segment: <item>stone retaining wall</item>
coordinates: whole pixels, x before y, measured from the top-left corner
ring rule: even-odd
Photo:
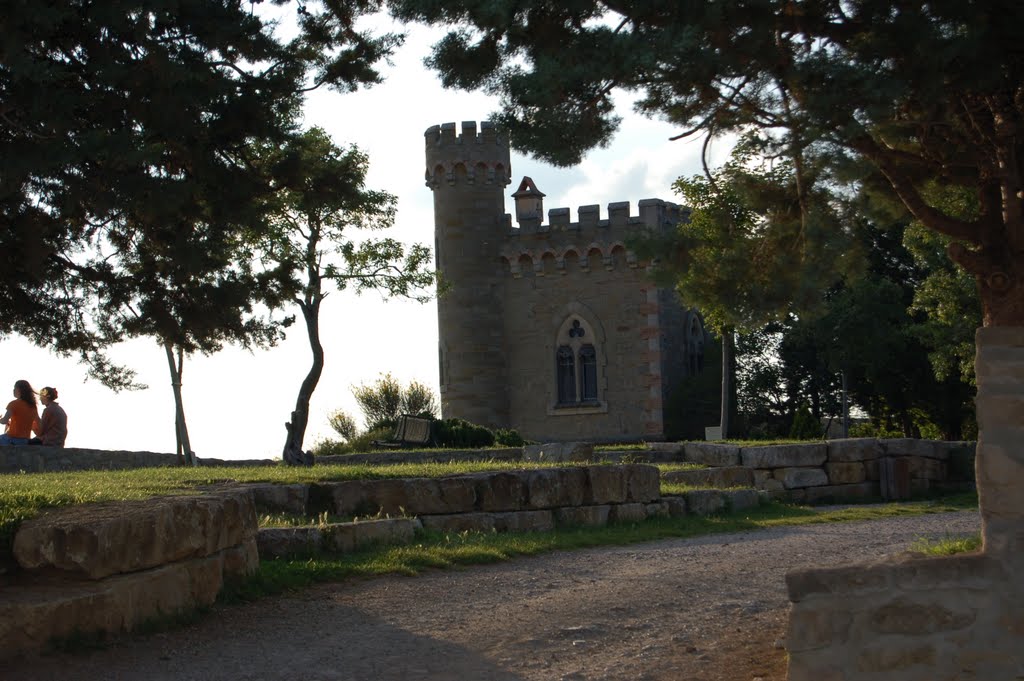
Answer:
[[[198,496],[162,497],[141,501],[76,505],[47,511],[21,524],[12,542],[15,566],[0,577],[0,658],[43,647],[52,640],[83,634],[92,636],[130,632],[148,620],[188,612],[213,603],[227,579],[251,574],[258,566],[256,513],[251,494],[239,491]]]
[[[949,491],[972,488],[975,443],[903,439],[880,440],[871,438],[833,440],[817,443],[758,446],[743,446],[709,443],[651,443],[651,449],[675,460],[707,465],[706,469],[670,472],[664,476],[667,481],[719,487],[748,486],[767,491],[773,496],[806,503],[849,500],[868,497],[899,499],[930,491]]]
[[[177,454],[165,453],[107,450],[80,448],[62,448],[43,446],[0,446],[0,474],[25,472],[29,473],[92,470],[116,470],[153,467],[166,467],[180,465]],[[199,466],[232,466],[277,465],[277,461],[267,459],[241,460],[199,459]]]

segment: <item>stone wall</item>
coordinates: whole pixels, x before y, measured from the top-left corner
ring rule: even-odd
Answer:
[[[761,446],[742,446],[699,442],[679,443],[653,443],[649,445],[662,459],[691,462],[706,465],[707,469],[671,472],[664,476],[667,481],[718,487],[748,486],[769,492],[772,496],[802,503],[814,503],[876,497],[903,499],[925,492],[970,489],[973,485],[974,443],[902,439],[881,440],[870,438],[857,438],[816,443]]]
[[[258,566],[256,514],[250,493],[240,491],[207,495],[157,498],[143,501],[76,505],[48,511],[20,525],[13,541],[13,567],[0,576],[0,657],[41,648],[51,641],[76,636],[100,636],[133,631],[147,621],[191,611],[213,603],[227,579],[251,574]]]
[[[983,551],[935,559],[916,555],[900,556],[882,563],[795,571],[786,576],[792,604],[787,637],[790,681],[899,681],[1006,680],[1024,678],[1024,504],[1024,352],[1024,328],[982,328],[976,338],[977,409],[980,435],[977,447],[976,471],[983,531]]]
[[[0,446],[0,473],[76,471],[85,470],[117,470],[137,468],[179,466],[179,459],[176,454],[138,451],[122,451],[67,447],[63,448],[43,446]],[[277,461],[264,459],[248,460],[225,460],[205,458],[198,461],[201,466],[277,465]]]

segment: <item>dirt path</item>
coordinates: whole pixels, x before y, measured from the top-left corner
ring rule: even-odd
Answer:
[[[207,680],[479,681],[626,680],[780,681],[785,678],[785,655],[781,647],[788,606],[783,575],[791,568],[866,560],[905,550],[914,539],[975,532],[980,524],[976,511],[852,523],[835,523],[551,554],[493,565],[407,577],[386,577],[319,586],[292,596],[266,599],[247,606],[219,607],[190,628],[120,642],[97,652],[52,655],[0,666],[0,677],[6,681],[145,680],[186,679]]]

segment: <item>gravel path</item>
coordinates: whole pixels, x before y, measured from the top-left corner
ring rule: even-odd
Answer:
[[[317,586],[295,595],[265,599],[247,606],[218,607],[189,628],[121,641],[105,649],[84,653],[51,655],[0,666],[0,677],[6,681],[83,680],[224,680],[467,681],[626,680],[780,681],[786,677],[782,646],[788,603],[783,577],[789,569],[870,560],[901,551],[918,538],[968,534],[979,529],[977,512],[961,512],[861,522],[813,525],[550,554],[461,570],[432,572],[415,577],[383,577]]]

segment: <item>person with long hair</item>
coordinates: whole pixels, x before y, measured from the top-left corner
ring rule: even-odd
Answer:
[[[67,434],[67,415],[61,406],[57,404],[58,394],[57,389],[50,387],[43,387],[38,393],[40,402],[44,408],[39,422],[38,439],[42,445],[58,447],[64,447]]]
[[[37,433],[40,427],[35,392],[27,380],[17,380],[14,385],[13,394],[15,398],[7,405],[5,415],[0,419],[0,423],[6,426],[4,434],[0,435],[0,445],[27,445],[34,429]]]

